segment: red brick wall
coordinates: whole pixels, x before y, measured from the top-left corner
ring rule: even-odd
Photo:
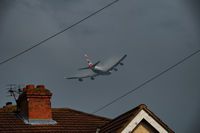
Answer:
[[[28,113],[29,111],[28,115],[29,119],[52,119],[52,114],[51,107],[50,98],[36,97],[38,98],[29,98],[28,105]]]

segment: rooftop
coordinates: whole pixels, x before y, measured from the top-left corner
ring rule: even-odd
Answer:
[[[138,124],[140,124],[143,119],[147,120],[148,124],[149,122],[152,128],[156,127],[156,130],[160,132],[171,133],[175,133],[165,124],[153,113],[148,109],[146,105],[142,104],[131,110],[119,116],[112,120],[112,119],[107,118],[75,110],[68,108],[51,108],[51,103],[50,101],[52,94],[48,89],[46,89],[44,85],[39,85],[36,87],[33,85],[27,85],[23,90],[16,101],[17,105],[13,105],[9,102],[2,108],[0,108],[0,133],[30,133],[34,132],[47,133],[60,133],[64,132],[73,133],[119,133],[123,132],[125,133],[129,132],[133,132]]]
[[[53,119],[57,122],[57,124],[39,125],[35,125],[25,124],[18,116],[16,112],[6,112],[5,109],[1,108],[0,111],[0,132],[5,133],[20,133],[39,132],[45,132],[51,133],[67,131],[67,132],[80,133],[95,133],[97,128],[105,124],[111,120],[111,119],[90,114],[68,108],[52,108],[52,115]]]
[[[170,133],[175,133],[165,124],[153,113],[148,109],[146,105],[142,104],[133,109],[117,117],[101,127],[100,128],[100,133],[112,133],[110,132],[118,133],[118,132],[120,133],[130,122],[141,110],[144,110],[145,111],[152,117]]]

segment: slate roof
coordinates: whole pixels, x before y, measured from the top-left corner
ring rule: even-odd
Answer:
[[[111,120],[111,119],[106,118],[78,111],[67,108],[56,108],[58,109],[53,108],[52,111],[53,118],[57,123],[58,124],[48,125],[34,125],[24,124],[24,122],[20,119],[16,113],[8,112],[6,112],[2,109],[0,109],[0,132],[3,133],[32,133],[37,132],[44,133],[59,133],[63,132],[72,133],[95,133],[97,128],[98,127],[103,125]]]
[[[98,133],[120,133],[132,120],[142,109],[144,110],[151,116],[163,127],[170,133],[175,133],[165,124],[153,113],[148,109],[147,110],[147,106],[143,104],[142,104],[133,109],[117,117],[101,127],[100,128],[100,132]]]

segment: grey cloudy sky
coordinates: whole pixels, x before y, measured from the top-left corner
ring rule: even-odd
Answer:
[[[27,53],[11,61],[0,66],[0,85],[1,89],[0,98],[0,106],[2,107],[7,101],[11,101],[11,97],[6,97],[5,85],[11,83],[22,84],[43,84],[53,92],[52,103],[52,107],[67,107],[90,113],[114,99],[137,86],[200,48],[200,27],[199,4],[198,0],[122,0],[114,5],[84,22]],[[10,57],[57,32],[67,27],[77,21],[109,3],[113,0],[37,0],[33,1],[21,0],[12,0],[14,1],[0,0],[0,62]],[[199,105],[200,97],[200,69],[199,54],[198,54],[154,81],[101,111],[97,113],[98,115],[113,118],[141,104],[145,104],[173,130],[180,133],[197,132],[200,130],[198,126],[200,103]],[[93,81],[87,79],[83,82],[79,82],[75,80],[66,80],[62,77],[73,75],[77,68],[86,66],[87,64],[83,56],[86,52],[93,61],[102,60],[115,56],[127,54],[128,56],[123,67],[120,67],[118,72],[106,77],[98,77]]]

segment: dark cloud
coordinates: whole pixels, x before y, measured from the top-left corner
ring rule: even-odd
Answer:
[[[198,0],[185,0],[186,7],[188,7],[191,13],[191,14],[194,18],[195,19],[198,26],[198,30],[200,34],[200,1]]]
[[[12,2],[7,0],[1,0],[0,3],[0,25],[2,21],[4,21],[5,18],[6,20],[6,16],[10,9],[12,8],[13,4],[15,1]]]
[[[5,10],[9,10],[9,8],[12,8],[10,7],[14,4],[12,3],[16,1],[11,1],[13,2],[6,0],[1,0],[0,3],[0,8],[1,12],[4,12]]]
[[[200,13],[200,1],[198,0],[185,0],[189,7],[191,7],[191,10],[194,10],[196,15],[198,15],[199,17]]]

